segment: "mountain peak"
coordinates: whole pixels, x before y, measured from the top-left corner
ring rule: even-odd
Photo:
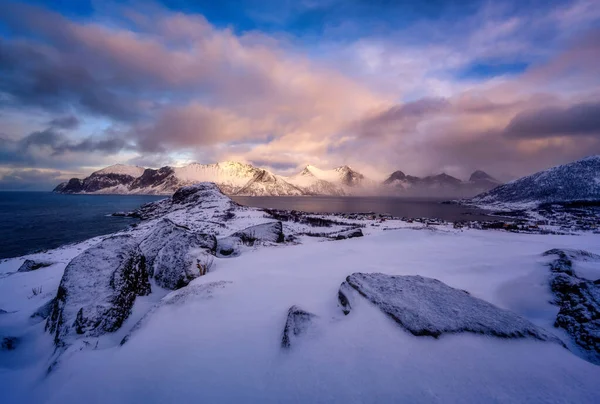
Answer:
[[[469,181],[473,182],[478,181],[487,181],[498,182],[497,180],[485,172],[481,170],[475,170],[471,175],[469,179]]]

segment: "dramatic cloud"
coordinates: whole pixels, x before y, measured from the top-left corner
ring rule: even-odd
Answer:
[[[509,123],[504,132],[506,136],[518,138],[543,138],[568,135],[591,135],[600,136],[600,102],[593,103],[579,103],[567,108],[548,108],[520,113]]]
[[[131,162],[147,165],[175,164],[189,161],[212,162],[225,159],[248,161],[288,174],[308,163],[325,166],[344,164],[382,176],[398,169],[420,175],[443,171],[462,176],[479,167],[506,179],[598,151],[600,83],[600,4],[595,0],[487,2],[475,0],[450,8],[447,2],[426,4],[333,1],[287,4],[241,2],[235,16],[228,8],[191,6],[182,11],[156,5],[103,2],[85,16],[62,13],[60,3],[48,8],[3,1],[0,10],[0,169],[28,168],[94,170],[96,164]]]

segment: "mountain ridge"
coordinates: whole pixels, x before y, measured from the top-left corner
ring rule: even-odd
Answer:
[[[466,203],[481,206],[488,206],[498,208],[506,207],[511,209],[520,208],[526,209],[546,204],[557,204],[581,202],[595,202],[600,201],[600,155],[594,155],[565,164],[549,168],[502,185],[467,200]]]
[[[453,193],[474,195],[500,183],[495,182],[485,183],[483,189],[479,189],[481,182],[472,181],[474,176],[488,181],[494,178],[483,172],[473,174],[470,181],[463,181],[444,173],[421,178],[404,174],[401,170],[393,173],[383,182],[374,181],[347,165],[325,170],[309,164],[298,173],[290,176],[282,176],[246,163],[230,161],[211,164],[192,163],[181,167],[166,166],[157,169],[117,164],[96,171],[84,179],[73,178],[57,186],[53,192],[71,194],[133,194],[172,195],[178,188],[201,182],[214,182],[225,194],[243,196],[290,196],[317,195],[338,196],[391,194],[398,193],[431,193],[443,196]]]

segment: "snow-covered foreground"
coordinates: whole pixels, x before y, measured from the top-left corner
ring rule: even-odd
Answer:
[[[1,333],[23,335],[16,350],[0,351],[0,393],[2,403],[33,402],[63,403],[80,402],[395,402],[600,402],[600,368],[586,361],[558,344],[528,339],[503,339],[464,333],[433,338],[413,336],[364,299],[345,317],[337,303],[338,289],[347,276],[355,272],[419,275],[433,278],[523,316],[561,338],[574,351],[567,336],[552,326],[558,309],[550,303],[548,258],[541,255],[546,249],[570,247],[600,253],[600,235],[566,236],[516,234],[492,231],[465,230],[460,232],[444,226],[438,229],[368,230],[365,237],[338,241],[326,241],[305,237],[300,244],[247,249],[237,258],[216,258],[212,271],[183,288],[198,291],[156,308],[122,346],[117,345],[122,333],[110,337],[114,343],[69,354],[49,375],[46,371],[53,349],[51,336],[43,331],[44,323],[28,319],[31,312],[54,296],[67,261],[84,248],[77,245],[53,252],[59,263],[33,272],[17,273],[0,279],[0,308],[10,313],[0,315]],[[280,347],[288,308],[294,304],[319,316],[315,326],[287,350]],[[122,329],[130,329],[160,296],[138,297],[131,316]],[[0,263],[1,273],[17,270],[22,259]],[[33,286],[43,289],[37,296],[32,293]],[[586,266],[586,274],[598,269]]]

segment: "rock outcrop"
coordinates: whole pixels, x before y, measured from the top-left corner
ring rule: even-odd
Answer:
[[[359,237],[363,237],[363,233],[361,229],[359,228],[355,228],[357,229],[353,229],[337,233],[330,237],[336,240],[342,240],[346,239]]]
[[[555,326],[565,329],[576,344],[584,350],[590,360],[595,363],[600,364],[600,279],[591,280],[580,277],[573,267],[576,261],[593,261],[598,263],[598,268],[600,273],[600,255],[581,250],[553,249],[544,253],[544,255],[557,255],[556,259],[550,263],[551,274],[550,281],[550,286],[556,298],[555,302],[560,308],[555,321]]]
[[[419,276],[393,276],[380,273],[354,273],[346,278],[338,293],[339,302],[346,314],[351,312],[353,305],[352,291],[357,292],[415,336],[431,336],[436,338],[444,334],[449,334],[467,332],[505,338],[531,338],[539,340],[558,340],[530,322],[514,313],[499,308],[487,302],[471,296],[468,292],[450,287],[438,280]]]
[[[266,223],[249,227],[234,233],[217,241],[217,254],[222,257],[239,256],[241,245],[252,246],[256,243],[281,243],[285,241],[283,230],[282,222],[276,222]]]
[[[149,294],[151,290],[145,259],[135,239],[131,236],[121,235],[107,238],[95,246],[88,249],[76,257],[68,264],[62,277],[46,328],[54,337],[55,345],[60,346],[68,344],[69,340],[78,336],[97,336],[117,330],[129,316],[136,297]]]
[[[149,274],[153,277],[159,286],[173,290],[185,286],[192,280],[202,275],[202,267],[208,259],[209,255],[214,255],[217,243],[215,235],[193,233],[187,228],[176,224],[168,219],[161,219],[153,228],[150,234],[140,243],[140,250],[145,258]]]
[[[314,324],[314,322],[317,317],[315,314],[308,312],[295,305],[289,308],[282,336],[281,345],[282,348],[290,348],[296,339],[297,338],[308,331]]]

